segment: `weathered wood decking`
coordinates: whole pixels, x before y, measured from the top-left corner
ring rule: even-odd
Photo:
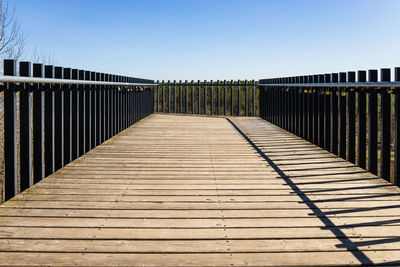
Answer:
[[[354,265],[378,263],[400,265],[400,193],[399,189],[303,140],[257,118],[217,118],[154,114],[88,153],[2,206],[0,210],[0,265],[161,265],[165,266],[188,265],[272,265]]]

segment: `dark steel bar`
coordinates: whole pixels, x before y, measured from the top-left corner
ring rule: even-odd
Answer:
[[[237,104],[238,110],[238,116],[240,116],[241,106],[241,86],[240,82],[241,83],[239,79],[238,81],[238,99],[237,97],[238,101],[238,106]]]
[[[165,110],[165,84],[163,79],[161,87],[162,91],[162,111],[164,114]]]
[[[224,91],[224,115],[227,115],[227,84],[226,80],[223,81]]]
[[[234,82],[235,81],[231,80],[231,116],[234,116]]]
[[[195,89],[194,82],[192,79],[191,84],[191,92],[192,108],[191,106],[192,110],[192,114],[195,114]]]
[[[157,92],[157,100],[156,98],[157,104],[156,111],[159,112],[159,107],[160,103],[159,99],[160,101],[160,96],[159,92],[160,86],[158,85],[156,86]],[[157,84],[159,84],[159,82],[157,79]]]
[[[183,113],[183,93],[182,82],[183,81],[179,80],[179,90],[180,96],[179,94],[180,106],[179,113]]]
[[[79,137],[79,156],[84,154],[90,150],[90,122],[91,118],[90,114],[91,98],[90,85],[79,85],[78,89],[79,97],[79,133],[78,131]],[[78,80],[88,80],[89,72],[82,70],[78,70]]]
[[[4,127],[4,151],[4,191],[5,201],[6,201],[18,194],[18,177],[17,170],[18,172],[17,163],[18,162],[17,155],[17,117],[16,94],[16,85],[13,83],[6,83],[4,89]],[[16,60],[6,60],[4,62],[4,76],[16,76]]]
[[[324,149],[329,151],[330,150],[331,140],[331,113],[330,115],[331,109],[331,96],[332,92],[331,88],[325,88],[324,95],[324,123],[324,139],[325,137],[324,144]],[[331,75],[329,74],[325,74],[324,77],[324,82],[326,83],[330,83],[331,81]]]
[[[357,155],[358,161],[358,166],[366,170],[366,113],[366,94],[365,89],[361,88],[358,91],[357,105],[358,127],[358,131],[357,135],[358,139],[357,147],[358,157]],[[358,71],[358,77],[357,82],[366,82],[366,71]]]
[[[318,93],[318,146],[322,148],[325,148],[325,105],[324,107],[325,101],[325,88],[320,88],[320,89]],[[321,83],[325,83],[325,76],[321,74],[319,75],[318,76],[318,82]]]
[[[167,102],[168,106],[168,113],[171,113],[171,102],[170,100],[171,94],[170,90],[171,92],[170,86],[170,82],[169,79],[167,83],[168,93],[168,104]]]
[[[199,79],[198,82],[197,86],[198,90],[198,114],[201,114],[201,83]]]
[[[33,147],[33,182],[34,184],[38,182],[44,178],[44,172],[43,167],[44,163],[43,144],[44,139],[43,136],[43,93],[41,84],[35,84],[33,91],[33,140],[34,138]],[[33,64],[33,77],[43,77],[43,64]]]
[[[56,171],[64,166],[64,92],[61,84],[57,84],[59,85],[54,85],[54,171]],[[57,79],[63,79],[63,67],[54,67],[54,77]]]
[[[102,122],[102,112],[103,108],[102,104],[103,92],[102,86],[97,86],[96,84],[95,88],[96,94],[95,96],[96,100],[95,104],[96,104],[95,110],[96,110],[96,121],[95,136],[95,146],[96,146],[102,143],[102,130],[101,132],[102,126],[101,128]],[[92,80],[99,81],[100,81],[100,73],[93,72],[91,73],[92,77],[91,76]]]
[[[20,94],[20,145],[19,149],[20,157],[20,191],[22,192],[27,189],[32,185],[32,130],[31,119],[32,121],[31,110],[31,84],[22,84]],[[20,62],[20,76],[25,77],[31,77],[31,62]]]
[[[346,159],[346,107],[346,92],[342,90],[340,90],[339,103],[339,156],[344,159]],[[346,74],[345,72],[341,72],[340,74],[339,72],[339,82],[346,82]]]
[[[377,138],[378,132],[377,134],[378,129],[377,124],[378,126],[377,101],[377,93],[376,89],[371,88],[369,91],[368,106],[368,119],[369,125],[368,130],[368,171],[369,171],[377,176]],[[368,76],[369,82],[377,82],[378,78],[378,74],[377,70],[368,70]]]
[[[208,85],[207,87],[207,82],[208,81],[204,80],[204,115],[207,115],[207,106],[208,102],[207,95]]]
[[[347,97],[348,127],[347,154],[348,152],[347,159],[348,161],[354,164],[356,163],[356,136],[355,138],[356,131],[355,133],[356,128],[355,109],[356,108],[355,95],[354,88],[349,88],[347,93]],[[347,75],[347,82],[348,82],[352,83],[356,81],[355,72],[348,72]]]
[[[336,154],[334,155],[339,155],[338,148],[338,124],[339,126],[338,119],[338,100],[340,92],[338,88],[334,88],[332,89],[331,98],[331,142],[330,149],[331,153]],[[338,73],[334,73],[331,75],[332,83],[338,83],[339,81]]]
[[[246,79],[245,82],[245,116],[248,116],[248,83]]]
[[[46,85],[44,93],[45,103],[45,112],[44,116],[45,122],[45,164],[45,177],[51,175],[54,171],[54,94],[53,85]],[[54,67],[50,65],[45,65],[45,78],[54,78]]]
[[[251,115],[256,116],[256,100],[255,102],[256,98],[256,85],[255,80],[252,81],[253,97],[253,114]]]
[[[381,165],[380,172],[380,177],[390,182],[390,175],[391,153],[391,148],[390,150],[391,142],[391,133],[390,135],[391,127],[391,97],[387,88],[381,88],[380,93],[381,91],[381,148],[380,167]],[[381,82],[390,82],[391,78],[390,69],[381,69]]]
[[[220,103],[221,99],[220,92],[221,94],[220,89],[220,83],[218,79],[217,81],[217,85],[216,83],[217,89],[217,95],[218,93],[217,98],[217,115],[220,115]]]
[[[72,122],[71,95],[71,86],[69,85],[63,85],[62,88],[63,88],[64,98],[64,110],[63,114],[64,118],[64,152],[64,166],[72,161],[71,156],[71,146],[72,142],[71,137]],[[67,79],[71,79],[71,69],[69,68],[64,68],[63,73],[63,78]]]
[[[189,114],[189,85],[187,80],[185,80],[185,113],[188,114]]]
[[[394,112],[395,116],[394,133],[394,178],[393,183],[398,186],[400,185],[400,131],[400,93],[399,89],[394,91],[395,97],[395,107]],[[395,71],[395,81],[399,82],[400,80],[400,68],[396,66]]]
[[[86,145],[90,148],[89,149],[88,151],[96,147],[97,143],[97,112],[98,94],[96,86],[91,86],[87,89],[89,93],[88,98],[91,97],[89,111],[90,122],[89,127],[86,134],[91,138],[87,141],[90,142]],[[87,79],[93,81],[95,80],[95,72],[85,72],[85,79]]]
[[[177,113],[177,109],[176,96],[176,83],[175,79],[173,83],[174,89],[174,113]]]
[[[210,84],[210,105],[211,113],[210,111],[211,115],[210,113],[211,116],[214,115],[214,91],[213,82],[211,79]]]
[[[72,155],[72,160],[75,160],[79,155],[79,132],[79,118],[80,120],[79,111],[79,95],[78,86],[74,84],[72,91],[72,103],[71,107],[72,111],[72,147],[71,151]],[[78,70],[76,69],[72,69],[72,79],[77,81],[78,77]]]

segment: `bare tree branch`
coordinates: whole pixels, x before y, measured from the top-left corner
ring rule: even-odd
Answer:
[[[3,58],[7,57],[8,58],[19,59],[22,55],[24,51],[25,47],[25,37],[21,30],[18,22],[16,16],[15,7],[10,11],[8,3],[4,0],[0,0],[0,57]]]

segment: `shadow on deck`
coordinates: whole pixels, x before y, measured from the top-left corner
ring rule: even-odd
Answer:
[[[398,265],[400,257],[400,190],[381,179],[259,118],[239,117],[224,118],[154,114],[129,128],[1,206],[0,215],[0,265],[166,265],[268,265],[272,266],[287,265]]]

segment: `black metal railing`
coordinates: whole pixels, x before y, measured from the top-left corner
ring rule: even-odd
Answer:
[[[4,76],[0,77],[1,87],[4,92],[4,199],[8,200],[54,172],[153,112],[153,89],[154,81],[149,80],[108,74],[39,64],[33,64],[33,77],[31,71],[31,62],[19,62],[19,77],[15,77],[17,64],[16,60],[4,60]]]
[[[380,80],[378,83],[378,70],[368,70],[368,80],[366,71],[348,72],[259,80],[259,86],[260,91],[260,117],[317,145],[383,178],[399,186],[400,157],[400,68],[396,68],[394,81],[391,80],[391,69],[381,69]]]
[[[208,115],[254,116],[258,116],[258,92],[255,81],[228,81],[202,81],[193,82],[183,81],[175,82],[177,81],[158,82],[155,91],[155,98],[154,100],[156,112]]]

